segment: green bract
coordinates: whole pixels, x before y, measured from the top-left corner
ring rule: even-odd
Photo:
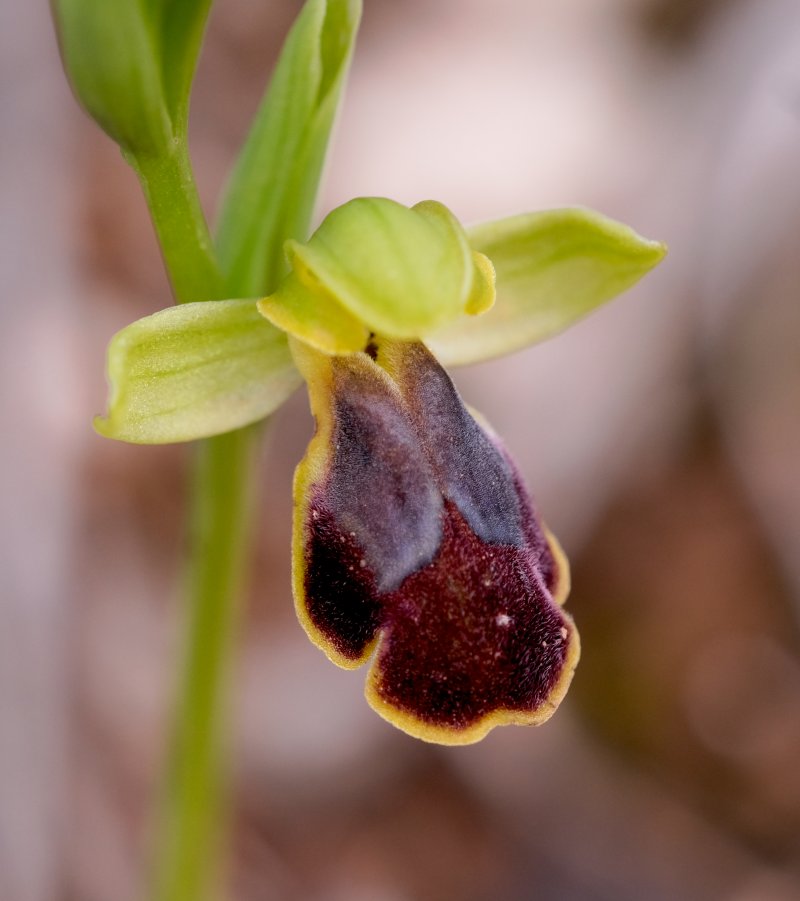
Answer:
[[[279,277],[287,270],[281,247],[286,238],[305,240],[330,132],[342,92],[361,13],[361,0],[308,0],[287,39],[264,100],[258,112],[226,190],[217,237],[220,260],[232,296],[257,296],[273,290]]]
[[[146,0],[156,37],[161,67],[165,102],[170,115],[175,133],[182,135],[186,132],[191,85],[210,7],[212,0]]]
[[[230,300],[226,301],[192,303],[172,307],[134,322],[114,336],[108,349],[108,375],[110,386],[109,415],[95,420],[95,427],[101,435],[134,443],[158,444],[185,441],[222,433],[263,418],[283,403],[302,380],[293,364],[284,335],[269,325],[258,313],[252,300]]]
[[[410,208],[384,198],[356,198],[331,212],[306,245],[289,240],[285,247],[292,271],[273,295],[259,302],[259,309],[274,325],[328,353],[348,353],[364,349],[371,331],[395,338],[418,338],[456,319],[468,309],[477,312],[490,307],[494,299],[491,266],[483,259],[478,264],[459,221],[441,204],[429,200]]]
[[[474,363],[513,351],[553,335],[635,283],[664,256],[665,246],[642,238],[626,226],[587,210],[557,210],[508,218],[470,229],[468,244],[457,222],[443,205],[426,202],[410,209],[383,198],[360,198],[332,211],[306,246],[290,241],[288,247],[292,269],[273,294],[258,303],[258,308],[293,336],[329,354],[346,354],[363,350],[373,332],[385,337],[421,337],[445,363]],[[239,300],[175,307],[130,325],[113,338],[109,351],[109,378],[112,385],[108,418],[97,422],[102,434],[124,440],[156,443],[187,440],[250,424],[278,407],[298,383],[285,334],[259,316],[255,301]],[[495,305],[481,315],[468,315],[487,310],[494,295],[493,273],[497,273]]]
[[[427,344],[445,364],[467,364],[503,355],[553,336],[633,285],[662,259],[666,252],[664,244],[642,238],[627,226],[587,209],[575,208],[525,214],[479,225],[468,231],[471,245],[491,258],[496,271],[498,303],[477,324],[467,315],[428,337]]]

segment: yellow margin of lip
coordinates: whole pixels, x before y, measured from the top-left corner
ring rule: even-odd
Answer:
[[[571,575],[569,561],[558,540],[547,526],[543,524],[544,533],[555,562],[556,581],[550,590],[554,601],[557,605],[563,607],[569,595],[571,588]]]
[[[465,729],[456,729],[427,723],[410,714],[391,705],[380,695],[380,678],[378,668],[381,641],[379,640],[375,659],[367,677],[365,688],[365,699],[377,714],[402,731],[413,737],[427,742],[453,746],[473,744],[481,740],[495,727],[509,725],[533,726],[542,724],[551,717],[564,697],[572,680],[580,655],[580,642],[578,633],[571,618],[564,614],[569,635],[568,653],[558,680],[541,706],[531,712],[503,709],[492,711]]]
[[[360,657],[354,658],[343,655],[330,640],[313,622],[307,608],[305,594],[305,561],[306,529],[311,495],[314,485],[323,482],[330,466],[330,450],[334,424],[332,408],[333,392],[333,358],[311,348],[298,340],[290,338],[290,345],[295,362],[307,383],[311,410],[316,423],[316,429],[304,457],[296,468],[293,482],[292,587],[296,614],[301,625],[312,643],[325,653],[332,662],[343,669],[354,670],[366,664],[373,655],[378,639],[378,635],[365,647]],[[375,377],[385,378],[391,389],[397,391],[386,375],[364,354],[355,354],[348,357],[352,365],[367,367]]]

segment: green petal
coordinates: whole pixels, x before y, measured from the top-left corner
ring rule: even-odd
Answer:
[[[136,321],[116,334],[110,342],[107,361],[110,389],[108,417],[95,419],[95,428],[103,436],[134,443],[155,444],[186,441],[226,432],[259,420],[279,407],[302,381],[292,361],[285,335],[260,317],[253,300],[228,300],[209,303],[192,303],[170,308]]]
[[[490,307],[493,297],[493,271],[488,261],[471,251],[462,227],[445,206],[429,200],[410,208],[384,198],[357,198],[332,211],[306,245],[290,240],[285,247],[293,272],[259,308],[270,320],[302,340],[328,352],[339,353],[363,349],[370,331],[401,339],[416,338],[458,318],[465,309],[477,312]],[[336,349],[339,333],[351,335],[355,344]]]
[[[344,309],[332,295],[328,294],[318,285],[314,291],[309,291],[300,273],[292,271],[282,283],[278,292],[259,301],[257,307],[260,313],[274,325],[298,338],[305,343],[327,354],[350,354],[364,349],[369,342],[370,332],[359,320]]]
[[[361,13],[361,0],[308,0],[289,34],[264,99],[258,111],[225,193],[218,231],[218,249],[229,288],[239,296],[259,296],[272,292],[286,268],[282,247],[285,238],[306,239],[329,137],[343,88]]]
[[[666,252],[665,244],[641,238],[629,227],[589,210],[576,208],[526,214],[480,225],[467,231],[473,249],[487,255],[495,266],[497,299],[493,308],[476,320],[464,315],[456,322],[426,337],[426,342],[441,361],[451,365],[478,362],[513,352],[557,334],[596,308],[631,287],[663,258]]]
[[[496,275],[493,264],[489,258],[481,253],[473,251],[472,255],[474,266],[474,277],[472,289],[466,303],[465,312],[469,315],[473,316],[485,313],[493,306],[496,300]]]

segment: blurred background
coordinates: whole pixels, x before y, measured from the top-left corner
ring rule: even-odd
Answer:
[[[362,699],[363,672],[340,672],[309,644],[293,616],[289,585],[290,480],[312,428],[302,392],[280,412],[264,455],[257,546],[232,696],[234,789],[230,897],[240,901],[791,901],[800,895],[800,8],[795,0],[366,0],[363,27],[319,213],[358,194],[384,194],[405,203],[436,197],[469,222],[542,207],[589,205],[671,245],[666,263],[630,293],[547,345],[456,374],[463,393],[504,435],[546,517],[574,562],[571,610],[582,633],[583,657],[566,703],[542,729],[498,729],[476,747],[446,749],[417,743],[375,717]],[[46,4],[0,3],[0,270],[2,274],[0,504],[0,900],[5,901],[126,901],[140,897],[153,793],[160,773],[180,640],[180,578],[186,447],[140,448],[105,441],[91,432],[91,416],[105,407],[104,348],[115,329],[170,303],[168,288],[138,186],[112,144],[78,111],[62,76]],[[299,1],[217,0],[193,102],[193,155],[209,215]]]

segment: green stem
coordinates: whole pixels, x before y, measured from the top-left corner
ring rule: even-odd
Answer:
[[[187,641],[171,740],[169,762],[156,838],[153,901],[204,901],[219,882],[219,848],[224,818],[223,765],[227,686],[235,634],[242,578],[249,545],[251,478],[259,430],[258,426],[210,438],[197,446],[192,482],[191,527],[187,585],[188,603]],[[177,302],[213,300],[225,297],[224,286],[196,189],[186,145],[180,142],[169,155],[130,159],[142,185]]]
[[[217,853],[224,814],[222,783],[223,743],[227,723],[225,715],[230,654],[238,620],[237,609],[251,521],[249,481],[257,441],[255,429],[246,429],[209,439],[200,445],[194,473],[191,548],[188,588],[191,604],[185,667],[175,725],[159,843],[154,898],[158,901],[200,901],[210,895],[219,878]]]
[[[220,299],[225,298],[224,283],[216,259],[212,241],[197,192],[188,151],[183,141],[174,143],[170,152],[158,155],[143,155],[128,159],[138,176],[143,189],[176,299],[179,303]]]

